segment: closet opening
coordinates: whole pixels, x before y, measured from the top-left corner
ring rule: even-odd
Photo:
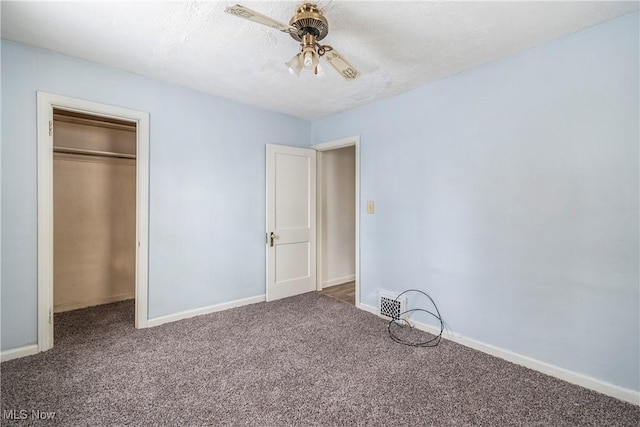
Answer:
[[[56,316],[60,313],[101,305],[130,300],[131,317],[134,317],[136,290],[136,247],[137,179],[136,175],[137,125],[133,122],[53,108],[53,311]]]

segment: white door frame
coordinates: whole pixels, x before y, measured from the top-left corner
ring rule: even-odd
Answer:
[[[148,267],[149,147],[149,113],[37,91],[37,144],[38,174],[37,178],[38,202],[38,351],[44,351],[53,347],[53,137],[50,131],[53,121],[53,108],[78,112],[136,123],[136,138],[137,142],[136,161],[136,231],[137,242],[135,294],[136,298],[135,309],[135,328],[146,328],[148,323]]]
[[[314,149],[319,152],[327,151],[351,146],[355,146],[355,236],[355,306],[361,309],[360,304],[360,136],[356,135],[349,137],[326,142],[311,146]],[[323,239],[321,238],[323,230],[322,202],[321,191],[321,187],[323,178],[322,173],[322,155],[318,156],[317,175],[317,182],[319,187],[317,191],[317,215],[316,219],[317,229],[316,269],[317,277],[317,290],[320,291],[324,282],[323,259]]]

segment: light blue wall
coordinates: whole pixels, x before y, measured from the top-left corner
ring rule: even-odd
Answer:
[[[361,134],[361,301],[376,307],[378,290],[400,291],[415,286],[432,294],[450,328],[465,336],[634,390],[640,390],[639,187],[639,17],[637,13],[397,96],[312,123],[312,144]],[[376,214],[366,215],[365,200],[375,200]]]
[[[309,144],[310,124],[306,121],[241,105],[194,91],[3,40],[2,45],[2,172],[2,222],[1,349],[7,349],[37,343],[37,273],[36,90],[150,112],[150,209],[149,314],[151,318],[218,303],[264,294],[265,273],[264,250],[265,206],[265,143],[305,146]]]

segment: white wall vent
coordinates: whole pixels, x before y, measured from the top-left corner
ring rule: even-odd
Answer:
[[[379,315],[390,320],[395,319],[406,318],[406,315],[402,315],[407,309],[407,301],[405,295],[397,299],[396,300],[397,294],[387,291],[380,291],[379,296]]]

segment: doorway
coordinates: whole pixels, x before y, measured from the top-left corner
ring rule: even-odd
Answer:
[[[149,113],[41,92],[37,92],[38,107],[37,111],[38,135],[38,351],[43,351],[53,348],[54,279],[54,194],[54,146],[53,142],[54,124],[54,108],[58,115],[108,122],[135,127],[135,233],[133,240],[135,259],[134,266],[135,328],[147,328],[148,318],[147,308],[148,300],[148,236],[149,138]],[[78,147],[66,147],[72,150],[83,150]],[[56,155],[73,155],[59,151]],[[108,151],[99,149],[93,151]]]
[[[317,152],[317,174],[318,178],[317,203],[317,290],[330,297],[358,306],[360,301],[359,252],[359,137],[355,136],[312,146]]]
[[[336,285],[352,280],[355,307],[360,308],[360,249],[359,240],[360,184],[359,135],[316,145],[309,148],[290,147],[266,144],[266,231],[265,235],[266,255],[266,297],[267,301],[312,291],[322,291],[325,285]],[[324,233],[321,220],[327,202],[318,196],[322,191],[322,154],[351,146],[352,169],[355,181],[355,188],[350,197],[353,208],[351,216],[356,221],[347,239],[352,245],[349,257],[352,262],[352,268],[341,276],[327,279],[324,260],[330,243],[321,237]],[[278,191],[279,182],[282,186]]]

